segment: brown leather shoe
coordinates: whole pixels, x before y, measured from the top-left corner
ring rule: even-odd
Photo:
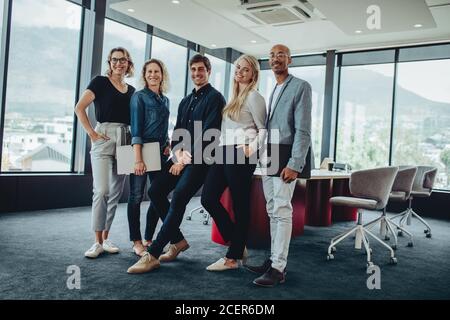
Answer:
[[[175,244],[171,244],[167,252],[159,256],[159,261],[164,262],[174,261],[181,251],[186,251],[190,246],[187,241],[184,239],[179,242]]]
[[[253,282],[256,285],[264,287],[273,287],[280,283],[284,283],[285,281],[286,272],[281,272],[274,268],[270,267],[271,268],[261,276],[255,279]]]

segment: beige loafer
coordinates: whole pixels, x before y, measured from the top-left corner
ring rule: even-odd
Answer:
[[[223,271],[235,269],[238,269],[238,264],[237,264],[234,266],[230,266],[226,265],[226,261],[225,258],[220,258],[219,260],[212,264],[207,267],[206,270],[211,271]]]

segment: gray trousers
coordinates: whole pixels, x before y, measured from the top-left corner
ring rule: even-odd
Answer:
[[[271,255],[272,267],[281,272],[283,272],[287,264],[287,260],[292,231],[292,216],[293,208],[291,202],[294,193],[296,182],[286,183],[279,177],[263,176],[263,188],[266,201],[266,207],[270,220],[271,248]]]
[[[91,159],[93,182],[92,222],[93,231],[108,231],[110,230],[124,185],[126,175],[117,175],[116,146],[122,144],[122,132],[129,126],[119,123],[97,123],[95,130],[109,137],[110,141],[101,139],[93,142],[90,153]]]

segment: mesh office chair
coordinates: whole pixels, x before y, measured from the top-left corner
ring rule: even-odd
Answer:
[[[437,172],[437,168],[430,166],[418,166],[411,193],[409,200],[408,208],[403,212],[389,219],[392,220],[400,217],[399,226],[398,235],[402,236],[404,231],[403,227],[405,220],[407,225],[411,225],[411,217],[414,216],[423,224],[424,224],[426,228],[424,232],[427,238],[432,238],[431,229],[428,223],[415,212],[412,208],[412,202],[415,197],[429,197],[431,194]]]
[[[374,264],[371,261],[372,252],[367,235],[369,235],[385,247],[390,251],[390,263],[396,264],[397,260],[393,249],[376,236],[369,230],[362,225],[362,209],[375,210],[381,210],[386,206],[392,186],[399,167],[383,167],[379,168],[356,171],[351,174],[349,183],[351,196],[349,197],[340,196],[331,198],[330,201],[333,205],[340,205],[358,208],[358,214],[357,225],[351,229],[333,238],[328,249],[327,261],[335,258],[332,252],[336,251],[336,245],[343,240],[351,235],[355,234],[355,249],[361,249],[363,244],[367,257],[367,268]]]
[[[417,167],[405,166],[400,166],[392,187],[392,190],[389,196],[389,201],[402,202],[407,201],[410,197],[414,179],[417,171]],[[408,248],[413,246],[413,241],[412,234],[402,227],[389,219],[386,214],[386,206],[383,210],[383,214],[377,219],[370,222],[365,225],[369,230],[379,222],[380,222],[380,236],[386,240],[390,240],[389,234],[393,235],[394,241],[392,247],[395,251],[397,248],[398,242],[396,230],[400,230],[409,236]]]

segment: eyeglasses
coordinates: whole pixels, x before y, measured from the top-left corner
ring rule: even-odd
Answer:
[[[283,52],[279,52],[275,54],[274,53],[270,53],[269,58],[272,59],[276,57],[277,58],[283,58],[288,56],[288,54]]]
[[[113,58],[115,57],[111,58],[110,62],[114,63],[112,64],[117,64],[115,63],[120,62],[122,64],[126,63],[127,61],[128,63],[128,59],[124,57],[120,58]]]

